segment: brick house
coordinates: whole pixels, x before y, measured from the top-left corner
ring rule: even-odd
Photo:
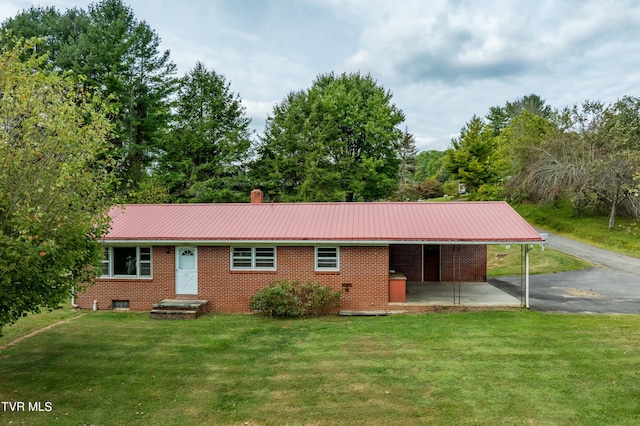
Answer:
[[[248,297],[272,281],[285,278],[321,283],[343,291],[341,309],[357,311],[388,311],[392,301],[391,287],[396,279],[421,282],[486,282],[487,244],[539,244],[543,242],[539,234],[505,202],[390,203],[262,203],[262,191],[256,190],[251,193],[251,204],[195,204],[129,205],[111,210],[112,228],[102,241],[105,248],[102,276],[75,299],[78,307],[88,309],[96,302],[97,309],[128,308],[132,310],[150,310],[155,302],[165,299],[199,299],[208,301],[206,311],[236,313],[249,312]]]

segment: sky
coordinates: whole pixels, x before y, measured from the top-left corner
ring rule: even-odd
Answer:
[[[125,0],[139,21],[146,21],[162,40],[161,50],[168,49],[180,75],[187,73],[199,61],[229,81],[231,91],[240,96],[257,136],[263,133],[266,118],[289,92],[309,89],[317,76],[328,72],[369,74],[393,95],[392,102],[405,113],[406,121],[400,126],[414,135],[418,150],[444,150],[474,115],[484,117],[492,106],[500,106],[530,94],[537,94],[554,108],[560,109],[587,100],[614,102],[625,95],[640,96],[640,1],[634,0],[487,0],[483,1],[451,0],[131,0]],[[0,4],[0,22],[31,6],[53,6],[61,11],[75,7],[85,9],[95,1],[41,0],[3,0]]]

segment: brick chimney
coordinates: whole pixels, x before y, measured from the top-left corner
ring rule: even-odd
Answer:
[[[252,205],[254,203],[258,204],[263,203],[263,192],[259,189],[255,189],[251,191],[251,201]]]

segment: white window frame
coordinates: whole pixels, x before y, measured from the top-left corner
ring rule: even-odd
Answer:
[[[340,247],[336,246],[315,246],[314,255],[315,272],[340,272]],[[320,249],[330,249],[335,250],[335,257],[325,257],[325,259],[335,259],[335,266],[329,267],[319,265],[319,258],[318,254]]]
[[[111,261],[112,257],[111,255],[111,251],[109,247],[104,247],[103,250],[103,258],[102,263],[101,276],[110,276],[111,274]],[[105,268],[106,270],[106,275],[105,272]]]
[[[273,271],[277,270],[277,251],[275,246],[257,246],[252,247],[244,246],[235,246],[230,248],[230,269],[233,271]],[[250,249],[251,255],[250,266],[234,266],[234,254],[237,249],[240,249],[245,252]],[[260,258],[273,259],[273,267],[256,266],[259,262]],[[257,256],[257,252],[261,249],[269,249],[273,251],[273,257]],[[248,257],[246,257],[247,261]]]
[[[112,278],[135,279],[152,279],[153,275],[153,270],[152,247],[148,246],[108,246],[104,248],[104,257],[102,261],[103,268],[100,278]],[[114,272],[114,249],[118,248],[136,248],[136,275],[119,274],[117,276]],[[141,275],[142,265],[148,266],[149,275]],[[108,274],[104,274],[105,265],[108,270]]]
[[[137,263],[137,273],[138,277],[152,278],[152,251],[151,247],[137,247],[138,262]],[[142,265],[148,266],[148,271],[149,271],[148,275],[142,275],[141,270],[142,272]],[[148,259],[146,253],[142,254],[142,250],[148,250]],[[144,255],[144,260],[143,258]]]

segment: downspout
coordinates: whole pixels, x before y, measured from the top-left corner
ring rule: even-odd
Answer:
[[[525,308],[529,309],[529,287],[530,283],[529,276],[529,252],[531,251],[532,247],[533,246],[527,245],[525,247]]]
[[[76,288],[72,287],[72,291],[71,304],[73,308],[78,308],[78,306],[75,302],[75,289]]]

